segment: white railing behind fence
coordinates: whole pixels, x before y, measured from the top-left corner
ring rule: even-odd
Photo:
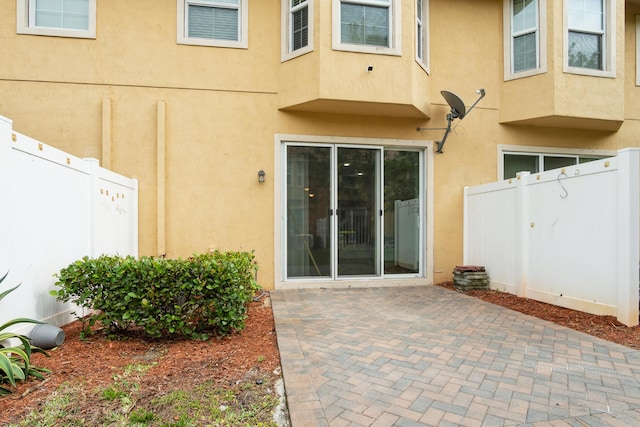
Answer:
[[[628,326],[638,325],[640,242],[640,149],[630,148],[619,151],[615,157],[535,174],[523,173],[516,178],[464,189],[464,264],[484,265],[489,275],[492,288],[549,303],[595,314],[612,315]]]
[[[104,254],[137,255],[138,188],[136,180],[121,176],[100,167],[97,160],[78,158],[14,131],[10,120],[0,116],[0,273],[10,272],[0,287],[0,292],[20,283],[20,287],[0,302],[0,323],[18,317],[29,317],[59,326],[74,319],[72,312],[77,309],[73,305],[58,303],[49,293],[54,287],[56,273],[74,261],[86,256],[95,257]],[[31,329],[32,325],[23,325],[18,331],[24,333]]]

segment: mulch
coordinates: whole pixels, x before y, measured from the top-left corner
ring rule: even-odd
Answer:
[[[144,364],[156,363],[148,372],[141,387],[158,395],[175,389],[190,390],[205,379],[214,380],[217,387],[231,387],[249,375],[271,375],[280,365],[273,316],[268,296],[261,301],[250,303],[245,330],[222,338],[213,338],[207,341],[186,340],[152,341],[134,337],[122,340],[114,340],[98,333],[84,340],[80,338],[81,324],[78,320],[63,327],[66,337],[63,344],[50,352],[50,357],[35,353],[32,359],[33,365],[49,369],[51,373],[46,375],[44,381],[32,380],[19,383],[13,394],[0,398],[0,426],[17,421],[30,412],[39,410],[48,397],[63,383],[86,385],[89,403],[95,390],[110,385],[115,375],[121,374],[127,365],[138,363]]]

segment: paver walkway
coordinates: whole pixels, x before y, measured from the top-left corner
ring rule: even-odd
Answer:
[[[351,289],[274,291],[271,295],[286,392],[292,427],[313,426],[505,426],[510,425],[551,426],[640,426],[640,352],[522,314],[438,286]]]

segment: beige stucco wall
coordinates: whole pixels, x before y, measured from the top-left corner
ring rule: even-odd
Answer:
[[[280,66],[279,107],[286,110],[321,112],[361,115],[412,117],[422,119],[428,118],[430,113],[429,75],[416,63],[413,46],[416,35],[414,25],[414,4],[408,1],[402,2],[401,13],[403,30],[401,36],[402,54],[377,54],[348,52],[333,49],[332,28],[332,1],[327,0],[314,2],[314,51],[297,58],[286,61]],[[366,71],[369,66],[374,69],[370,72]]]
[[[434,283],[450,280],[453,267],[462,263],[462,190],[464,186],[495,180],[496,154],[495,150],[497,113],[499,104],[499,71],[497,67],[501,62],[501,2],[487,0],[461,2],[436,1],[430,3],[431,24],[431,61],[432,119],[424,125],[432,128],[446,126],[445,116],[450,110],[440,93],[441,89],[453,92],[463,99],[468,108],[478,97],[476,90],[483,87],[486,91],[486,96],[464,120],[453,122],[457,128],[449,136],[441,154],[435,154],[434,165],[435,169],[434,234],[435,242]],[[443,131],[425,131],[423,137],[437,140],[442,139]],[[487,49],[495,45],[498,49]]]
[[[617,131],[624,120],[625,33],[625,1],[617,1],[612,9],[615,15],[616,31],[611,33],[615,38],[612,66],[616,70],[611,77],[594,77],[565,71],[564,44],[566,39],[564,18],[566,5],[563,1],[547,0],[546,39],[547,59],[547,73],[506,81],[501,85],[502,99],[500,122],[505,123],[533,124],[540,126],[575,128],[588,128],[596,130]]]
[[[430,76],[414,62],[413,2],[403,2],[402,57],[341,52],[331,50],[331,1],[316,0],[315,51],[281,64],[280,1],[274,0],[249,1],[249,49],[226,49],[176,44],[176,2],[108,0],[98,2],[96,40],[17,35],[15,31],[15,0],[0,0],[0,42],[4,57],[0,69],[0,114],[12,119],[16,130],[82,157],[96,157],[116,172],[139,179],[140,254],[184,257],[213,248],[255,250],[259,266],[258,280],[268,289],[274,286],[274,233],[277,215],[273,199],[278,187],[273,135],[284,134],[434,141],[442,138],[442,130],[416,132],[416,127],[443,127],[448,109],[439,91],[454,91],[469,105],[477,99],[476,89],[485,88],[487,95],[466,119],[457,122],[441,154],[435,154],[433,169],[434,264],[429,266],[435,283],[450,279],[453,267],[462,262],[462,188],[497,179],[498,144],[607,150],[639,145],[640,91],[635,84],[635,15],[640,13],[639,3],[619,4],[618,76],[612,80],[562,74],[557,19],[549,17],[549,72],[540,76],[503,82],[502,0],[430,1]],[[556,112],[601,120],[624,120],[618,132],[507,124],[511,122]],[[549,14],[555,14],[561,1],[548,0]],[[257,183],[257,171],[266,171],[266,183]],[[604,98],[592,103],[593,89]],[[366,65],[374,65],[374,73],[365,73]],[[309,108],[288,108],[310,102]]]

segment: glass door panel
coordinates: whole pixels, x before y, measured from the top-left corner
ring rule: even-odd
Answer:
[[[337,165],[337,258],[338,276],[357,276],[380,275],[379,261],[380,257],[379,237],[380,233],[380,149],[345,148],[338,146]]]
[[[418,273],[420,266],[420,181],[420,153],[415,151],[385,150],[384,159],[384,274],[403,274]]]
[[[318,277],[332,277],[331,260],[332,235],[331,228],[331,147],[289,146],[287,150],[287,155],[286,240],[287,249],[286,258],[287,278]]]

